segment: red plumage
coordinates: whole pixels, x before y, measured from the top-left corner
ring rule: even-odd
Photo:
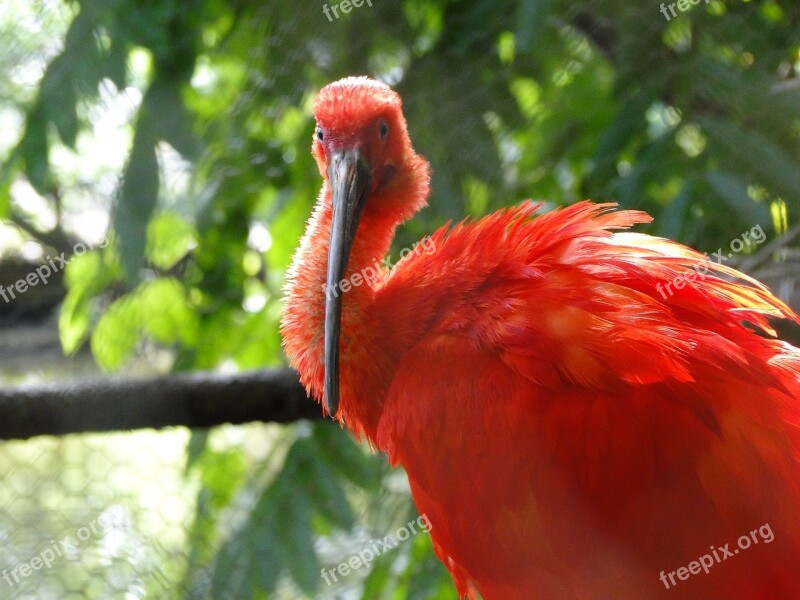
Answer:
[[[434,233],[426,243],[373,281],[342,293],[339,420],[406,469],[417,506],[431,521],[433,543],[461,594],[479,592],[488,600],[543,598],[798,598],[800,587],[800,350],[754,331],[771,333],[768,318],[799,318],[759,283],[682,245],[649,236],[614,231],[651,220],[643,213],[584,202],[534,217],[537,206],[530,203]],[[411,150],[397,97],[384,85],[348,78],[321,91],[315,110],[328,144],[315,140],[314,151],[326,182],[289,277],[282,330],[288,354],[312,395],[323,399],[326,264],[333,216],[330,175],[339,140],[364,148],[373,173],[345,272],[349,279],[385,255],[396,225],[422,205],[429,184],[426,163]],[[677,571],[726,544],[740,552],[684,579]],[[698,275],[670,295],[660,287],[689,271]],[[391,122],[390,137],[376,134],[372,122]],[[753,533],[750,548],[739,548],[736,541]],[[775,539],[765,541],[766,524]]]

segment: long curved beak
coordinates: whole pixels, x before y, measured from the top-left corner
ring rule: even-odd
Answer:
[[[340,284],[345,274],[352,246],[371,183],[370,165],[359,148],[341,150],[332,154],[328,171],[328,176],[331,188],[333,211],[331,225],[326,284],[325,337],[324,353],[325,369],[325,386],[324,391],[326,408],[329,416],[335,416],[339,405],[339,367],[342,294]]]

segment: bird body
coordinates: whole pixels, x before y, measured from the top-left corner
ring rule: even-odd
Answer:
[[[678,243],[621,230],[650,220],[644,213],[584,202],[537,216],[532,202],[433,233],[422,252],[411,252],[391,269],[380,267],[366,282],[363,273],[387,254],[396,226],[424,205],[428,190],[428,164],[411,149],[397,96],[387,86],[362,78],[348,78],[322,89],[315,106],[318,127],[313,147],[325,184],[289,274],[282,329],[287,354],[310,392],[349,429],[406,469],[416,504],[429,521],[435,550],[451,573],[459,593],[488,600],[616,598],[800,598],[800,350],[754,331],[772,333],[768,318],[799,318],[759,283]],[[664,295],[663,285],[682,277],[685,284]]]

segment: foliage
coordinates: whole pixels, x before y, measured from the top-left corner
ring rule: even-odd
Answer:
[[[760,223],[771,239],[800,218],[800,4],[788,1],[710,1],[666,20],[656,4],[611,0],[584,6],[562,0],[410,0],[361,6],[329,23],[317,1],[251,2],[240,0],[78,0],[61,51],[49,60],[34,97],[19,100],[25,111],[23,133],[0,169],[0,218],[13,221],[12,182],[24,177],[47,202],[56,205],[65,185],[53,163],[54,147],[75,148],[81,132],[94,127],[88,110],[104,86],[141,89],[141,101],[131,122],[131,143],[115,197],[112,244],[71,261],[67,273],[68,294],[61,311],[60,328],[65,351],[74,352],[88,342],[100,366],[117,370],[147,343],[172,351],[172,370],[261,367],[282,361],[277,326],[282,278],[318,190],[319,178],[308,150],[313,125],[308,109],[315,90],[341,75],[367,73],[395,84],[403,99],[413,141],[435,168],[431,206],[400,232],[396,247],[403,247],[449,219],[480,215],[531,196],[559,205],[587,197],[647,210],[657,218],[652,231],[712,250]],[[192,466],[202,478],[184,587],[198,597],[263,597],[284,585],[309,597],[320,593],[318,540],[357,529],[362,516],[385,532],[408,511],[408,493],[386,492],[381,459],[369,457],[341,432],[318,426],[288,429],[281,447],[289,447],[258,484],[246,481],[240,455],[214,451],[195,433]],[[383,556],[363,582],[363,597],[455,597],[425,537],[389,556]],[[247,521],[230,526],[222,521],[227,507],[245,494],[256,498]],[[366,507],[377,500],[403,507],[385,519]],[[190,174],[183,185],[172,181],[181,168]]]

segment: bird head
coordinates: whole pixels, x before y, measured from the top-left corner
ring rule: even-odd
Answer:
[[[426,160],[414,152],[408,134],[400,97],[388,85],[363,77],[349,77],[330,84],[321,90],[314,103],[315,128],[312,145],[312,152],[330,191],[322,200],[331,202],[332,214],[327,266],[326,290],[331,290],[345,275],[354,239],[363,220],[390,220],[393,226],[411,216],[425,204],[429,186],[429,166]],[[328,413],[333,417],[338,409],[339,344],[342,301],[342,293],[326,294],[325,327],[325,400]]]

